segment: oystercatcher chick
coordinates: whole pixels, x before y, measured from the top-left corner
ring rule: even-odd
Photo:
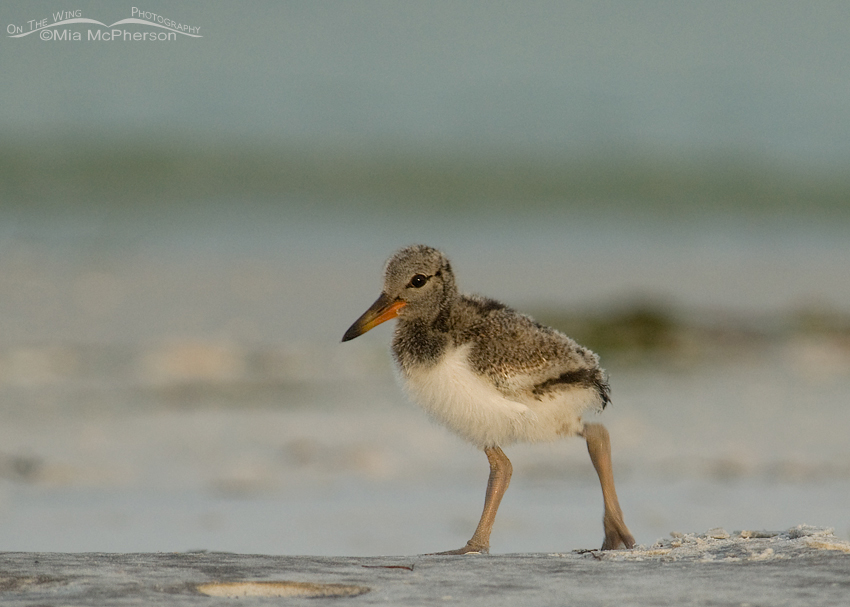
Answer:
[[[422,244],[399,249],[386,263],[382,293],[372,306],[346,331],[342,341],[348,341],[393,318],[398,318],[392,342],[392,352],[407,391],[433,418],[484,451],[489,461],[490,471],[483,512],[473,536],[464,547],[439,554],[488,553],[490,536],[499,504],[509,484],[513,467],[501,447],[518,442],[542,442],[573,436],[583,436],[601,484],[604,505],[602,550],[634,547],[634,539],[625,524],[615,490],[608,432],[602,424],[583,422],[585,411],[601,411],[609,402],[609,387],[597,355],[558,331],[542,325],[492,299],[459,293],[449,260],[440,251]]]

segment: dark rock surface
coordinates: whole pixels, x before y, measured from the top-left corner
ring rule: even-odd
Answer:
[[[273,556],[205,552],[125,554],[85,553],[0,553],[0,603],[4,605],[214,605],[237,602],[241,605],[316,605],[332,599],[336,605],[426,605],[458,603],[468,605],[751,605],[847,605],[850,594],[850,544],[835,537],[830,530],[802,526],[783,532],[727,532],[716,528],[704,534],[677,534],[654,545],[614,552],[584,551],[565,554],[533,554],[448,556],[342,557]]]

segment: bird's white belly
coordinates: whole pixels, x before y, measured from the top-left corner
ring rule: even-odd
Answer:
[[[450,349],[436,365],[417,367],[402,373],[404,383],[413,400],[425,409],[433,418],[478,447],[506,445],[517,441],[534,442],[551,440],[580,433],[583,426],[580,416],[584,410],[595,405],[597,399],[587,390],[578,388],[559,392],[555,395],[538,400],[530,394],[521,402],[507,398],[485,377],[474,372],[470,367],[467,356],[470,346]]]

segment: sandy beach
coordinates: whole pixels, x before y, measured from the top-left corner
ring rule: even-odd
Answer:
[[[6,378],[0,435],[0,537],[5,550],[129,552],[150,551],[222,550],[247,553],[369,556],[432,552],[458,542],[476,523],[488,467],[484,456],[432,422],[406,398],[394,381],[384,347],[363,342],[349,349],[292,351],[190,343],[132,351],[34,348],[7,351],[2,360],[18,365],[18,376]],[[601,417],[611,430],[621,502],[638,543],[649,544],[672,533],[704,529],[781,529],[800,522],[835,528],[838,538],[850,539],[845,497],[850,489],[850,459],[846,439],[850,374],[841,368],[813,383],[798,375],[802,345],[793,343],[754,355],[650,372],[641,367],[611,368],[614,402]],[[601,540],[601,500],[593,471],[581,440],[509,448],[516,472],[492,537],[493,553],[564,551],[597,548]],[[318,376],[310,377],[310,357],[329,361]]]

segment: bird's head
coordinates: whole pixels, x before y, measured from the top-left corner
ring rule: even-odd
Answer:
[[[400,249],[389,259],[385,267],[382,293],[369,309],[346,331],[342,341],[348,341],[364,333],[385,321],[398,317],[405,319],[416,319],[431,322],[447,307],[457,294],[454,278],[448,259],[439,250],[423,245],[416,245]]]

